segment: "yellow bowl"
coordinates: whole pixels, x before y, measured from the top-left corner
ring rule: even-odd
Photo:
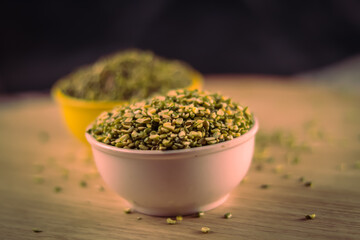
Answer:
[[[101,112],[110,110],[118,105],[122,105],[128,103],[127,101],[96,101],[84,100],[71,97],[64,94],[59,88],[56,87],[52,89],[52,95],[55,100],[58,104],[65,123],[74,136],[78,138],[81,142],[87,143],[85,136],[85,131],[89,124],[96,119],[96,118]],[[203,86],[203,78],[201,74],[197,72],[192,72],[192,84],[185,88],[192,90],[197,89],[201,90]]]

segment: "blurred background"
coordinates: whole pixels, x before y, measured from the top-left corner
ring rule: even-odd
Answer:
[[[127,48],[137,48],[151,50],[161,56],[183,60],[204,74],[260,74],[290,76],[312,72],[356,58],[360,51],[360,1],[345,0],[323,1],[259,1],[255,0],[233,1],[203,1],[155,0],[151,1],[139,0],[137,1],[2,1],[0,11],[1,40],[0,49],[0,93],[5,94],[27,91],[48,91],[55,81],[80,66],[94,62],[101,56]],[[356,65],[355,69],[360,69],[358,60]]]

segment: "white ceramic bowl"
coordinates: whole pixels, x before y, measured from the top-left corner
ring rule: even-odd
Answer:
[[[254,150],[255,135],[258,129],[258,123],[256,119],[254,126],[245,134],[232,140],[212,145],[189,149],[161,151],[123,149],[104,144],[95,140],[90,134],[86,133],[86,137],[91,146],[97,167],[105,182],[123,198],[127,201],[134,210],[145,214],[159,216],[171,216],[191,214],[200,211],[206,211],[221,205],[227,198],[229,194],[245,176],[249,168]]]

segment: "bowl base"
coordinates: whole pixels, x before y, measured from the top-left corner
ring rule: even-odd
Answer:
[[[215,208],[219,206],[225,202],[228,198],[230,194],[228,194],[223,197],[211,203],[202,206],[189,208],[173,209],[166,209],[148,208],[139,206],[133,203],[131,205],[129,202],[129,205],[134,211],[148,215],[155,216],[160,216],[164,217],[168,216],[172,216],[183,215],[181,216],[190,215],[196,213],[200,211],[207,211]]]

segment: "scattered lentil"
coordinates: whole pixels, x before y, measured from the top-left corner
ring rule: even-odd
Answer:
[[[173,225],[177,223],[177,221],[170,218],[167,218],[166,222],[168,223],[166,224]]]
[[[272,163],[276,160],[272,157],[268,157],[266,160],[267,163]]]
[[[199,218],[204,216],[205,214],[206,213],[202,211],[198,211],[200,212],[195,213],[195,217],[198,217]]]
[[[316,215],[314,212],[313,214],[311,214],[305,215],[305,219],[310,220],[315,219]]]
[[[267,184],[263,184],[259,187],[263,189],[267,189],[271,186]]]
[[[307,187],[312,187],[313,183],[310,181],[308,181],[304,183],[304,186]]]
[[[245,183],[249,180],[248,176],[245,176],[241,181],[241,183]]]
[[[33,228],[32,231],[35,233],[39,233],[43,232],[43,231],[37,228]]]
[[[45,179],[44,181],[44,177],[39,176],[35,176],[34,178],[34,182],[38,184],[40,184],[44,183]]]
[[[208,233],[210,230],[210,228],[208,227],[202,227],[201,230],[202,233]]]
[[[300,158],[297,156],[296,155],[292,161],[292,164],[295,165],[300,163]]]
[[[232,213],[228,212],[229,213],[225,213],[224,216],[225,219],[229,219],[232,218]]]
[[[178,221],[182,221],[183,219],[183,217],[179,215],[180,216],[176,216],[176,220]]]
[[[284,180],[285,179],[289,179],[291,176],[291,174],[289,173],[287,173],[283,175]]]
[[[131,208],[124,208],[124,212],[125,214],[129,214],[133,212],[132,211]]]
[[[87,186],[87,182],[83,180],[80,181],[80,185],[82,188],[86,188]]]
[[[63,188],[62,190],[62,187],[58,186],[55,186],[54,189],[55,192],[58,193],[62,192]]]
[[[283,172],[283,170],[284,168],[282,164],[278,164],[278,166],[277,164],[273,170],[273,172],[277,174]]]

